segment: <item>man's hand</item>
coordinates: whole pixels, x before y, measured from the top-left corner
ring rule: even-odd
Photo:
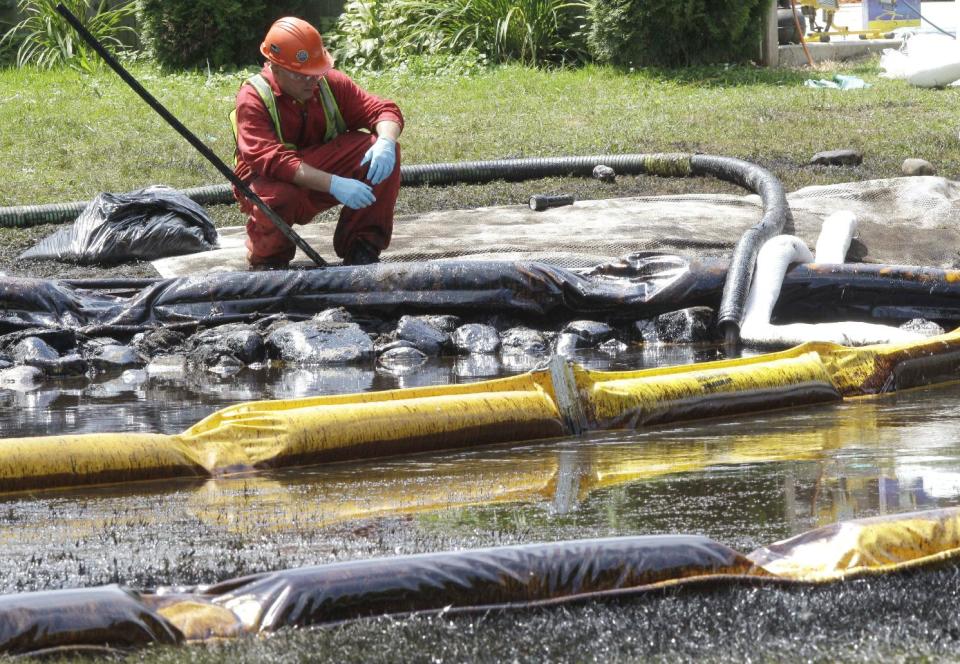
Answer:
[[[339,202],[348,207],[354,209],[360,209],[368,206],[375,202],[376,199],[370,186],[365,183],[355,179],[343,178],[332,174],[330,184],[330,194],[334,196]]]
[[[369,162],[368,178],[373,185],[377,185],[389,176],[394,170],[396,163],[396,157],[395,140],[381,136],[366,152],[361,162],[361,166]]]

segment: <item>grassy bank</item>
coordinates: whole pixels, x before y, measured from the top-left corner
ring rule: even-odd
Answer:
[[[902,82],[879,79],[876,59],[855,65],[825,66],[814,72],[743,67],[623,72],[600,67],[550,72],[510,66],[459,77],[420,76],[398,73],[357,76],[362,86],[399,101],[408,122],[402,141],[405,163],[616,152],[693,151],[740,157],[769,167],[792,190],[804,185],[896,176],[905,157],[930,159],[948,178],[960,171],[960,114],[956,109],[960,90],[917,90]],[[0,206],[86,200],[100,191],[128,191],[157,182],[182,187],[222,182],[218,173],[111,72],[92,76],[70,71],[7,70],[0,71],[0,155],[6,164]],[[397,208],[402,212],[522,202],[532,193],[565,190],[586,198],[685,191],[737,191],[715,181],[624,178],[615,186],[565,181],[404,190]],[[134,64],[131,71],[179,118],[230,163],[233,140],[226,120],[236,89],[247,73],[166,75],[146,64]],[[842,147],[860,148],[866,155],[864,166],[852,169],[806,167],[813,152]],[[874,87],[859,91],[814,90],[802,86],[807,77],[827,78],[840,71],[864,77]],[[10,269],[10,247],[23,247],[51,229],[0,233],[0,269]],[[218,224],[237,224],[243,221],[233,207],[211,209]]]

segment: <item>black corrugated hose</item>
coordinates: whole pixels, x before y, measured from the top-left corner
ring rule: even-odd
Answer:
[[[718,321],[728,342],[736,342],[757,253],[765,240],[781,232],[791,215],[782,184],[772,173],[757,165],[741,160],[722,156],[661,153],[640,154],[528,158],[413,165],[401,166],[401,184],[406,187],[490,182],[496,180],[520,181],[553,176],[571,176],[590,177],[596,165],[605,165],[624,175],[654,175],[664,177],[710,176],[739,185],[761,197],[764,213],[761,221],[742,236],[736,245],[718,313]],[[75,219],[86,206],[85,202],[0,208],[0,227],[23,227],[46,223],[59,223]],[[224,184],[186,189],[181,192],[200,204],[231,204],[235,201],[231,185]]]

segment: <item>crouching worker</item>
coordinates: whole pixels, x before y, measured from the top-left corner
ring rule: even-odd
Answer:
[[[237,146],[236,174],[289,224],[307,224],[319,212],[341,203],[342,207],[333,240],[335,253],[349,265],[377,263],[381,251],[389,245],[400,182],[398,138],[404,122],[397,104],[365,92],[346,75],[332,68],[334,63],[315,27],[300,19],[289,17],[277,20],[268,31],[260,49],[267,60],[261,73],[248,79],[240,88],[232,116]],[[284,268],[293,259],[296,248],[259,209],[234,190],[242,210],[247,214],[247,260],[252,268]]]

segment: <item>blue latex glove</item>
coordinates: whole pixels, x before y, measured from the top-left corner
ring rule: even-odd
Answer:
[[[354,209],[360,209],[368,206],[376,201],[371,187],[365,183],[355,179],[345,178],[334,175],[331,176],[330,192],[339,202],[348,207]]]
[[[375,143],[366,152],[361,162],[361,166],[369,162],[370,164],[367,177],[373,185],[377,185],[389,176],[393,171],[396,164],[396,155],[395,140],[383,137],[379,137]]]

